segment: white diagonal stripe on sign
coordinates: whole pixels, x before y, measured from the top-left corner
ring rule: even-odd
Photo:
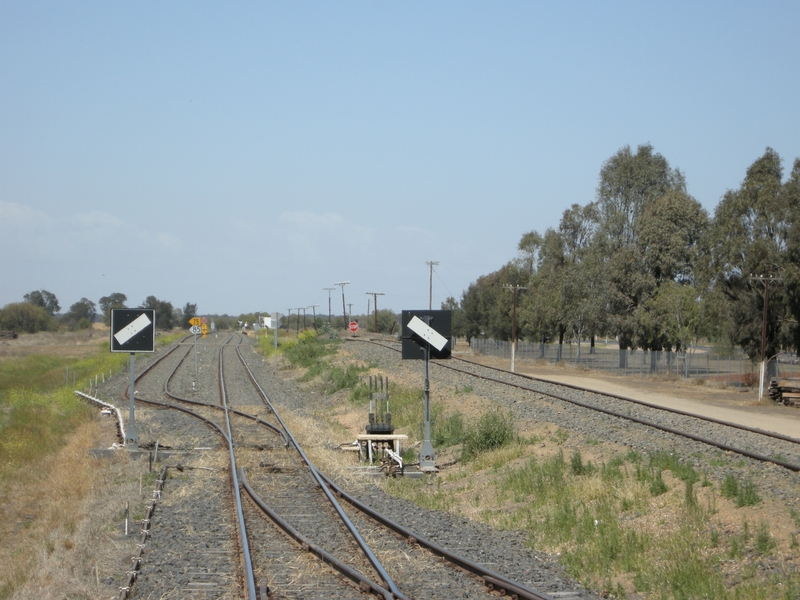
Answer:
[[[146,328],[151,322],[146,314],[142,314],[114,335],[115,338],[120,345],[124,345],[126,343],[134,336]]]
[[[444,337],[435,330],[426,324],[420,319],[415,316],[408,322],[408,327],[414,332],[438,350],[441,351],[447,342],[447,338]]]

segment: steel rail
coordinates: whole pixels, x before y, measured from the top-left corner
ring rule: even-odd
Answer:
[[[594,393],[654,409],[675,414],[696,418],[704,421],[722,425],[792,443],[800,444],[800,439],[776,432],[772,432],[736,423],[705,416],[674,408],[662,406],[641,400],[607,392],[602,392],[574,384],[563,383],[522,373],[515,373],[493,366],[485,365],[458,357],[451,357],[458,361],[529,380],[559,386],[565,387],[579,391]]]
[[[482,579],[489,591],[496,591],[503,595],[530,600],[554,600],[549,596],[532,590],[512,581],[505,577],[455,554],[420,536],[389,519],[346,493],[308,461],[292,434],[287,430],[288,435],[304,461],[314,474],[326,494],[331,498],[331,491],[377,522],[392,530],[409,541],[416,543],[458,567]],[[406,598],[400,593],[394,593],[380,586],[326,552],[306,539],[270,509],[250,487],[243,470],[239,470],[241,484],[256,505],[285,532],[338,571],[358,584],[363,591],[371,590],[385,598]],[[174,409],[194,417],[204,422],[214,429],[229,443],[230,439],[220,425],[196,412],[181,406],[137,397],[136,401],[166,409]],[[244,361],[237,344],[237,353],[251,381],[259,392],[266,405],[281,423],[285,425]],[[224,407],[180,398],[167,393],[169,397],[197,405],[219,409]],[[242,412],[241,416],[252,418],[258,423],[273,429],[273,425]],[[174,374],[180,364],[173,369],[170,378]]]
[[[170,382],[177,371],[187,358],[191,348],[189,348],[181,360],[173,369],[165,381],[164,388],[164,394],[168,397],[174,400],[198,406],[220,410],[224,410],[223,406],[193,400],[179,396],[170,392],[169,387]],[[229,411],[238,416],[250,419],[266,427],[276,434],[282,437],[285,448],[289,446],[289,440],[283,431],[278,427],[253,415],[229,407]],[[229,339],[226,344],[231,340]]]
[[[231,478],[233,486],[236,504],[237,519],[243,556],[246,583],[250,600],[258,600],[253,569],[244,517],[235,457],[227,403],[227,396],[225,390],[223,359],[224,345],[220,348],[219,359],[219,387],[220,395],[225,412],[225,417],[229,455],[231,467]]]
[[[321,477],[337,496],[342,498],[354,507],[371,518],[409,541],[416,543],[461,568],[483,579],[485,583],[489,582],[498,589],[503,588],[518,595],[518,597],[530,600],[554,600],[549,596],[532,590],[512,581],[507,578],[465,558],[451,552],[431,541],[409,530],[373,509],[347,493],[335,484],[329,477],[321,473]]]
[[[136,376],[134,381],[137,381],[151,370],[167,357],[178,349],[190,336],[187,336],[180,341],[171,349],[151,363],[137,376]],[[126,389],[125,393],[125,397],[128,398],[128,393]]]
[[[389,600],[395,597],[392,593],[371,580],[356,570],[350,567],[305,537],[272,510],[249,485],[244,471],[240,468],[240,480],[246,491],[255,504],[282,530],[291,538],[300,544],[302,548],[313,554],[358,585],[360,591],[371,591]]]
[[[349,578],[359,583],[363,591],[372,590],[386,598],[396,598],[402,600],[406,600],[404,596],[399,592],[396,594],[387,590],[373,582],[368,578],[340,562],[340,561],[320,548],[318,553],[315,549],[314,553],[319,555],[326,562],[330,564]],[[170,409],[174,409],[197,418],[217,431],[227,443],[231,452],[232,447],[230,429],[230,423],[226,416],[226,424],[227,432],[217,423],[190,409],[174,404],[168,404],[136,396],[135,400],[142,403],[162,408]],[[224,391],[224,381],[222,365],[222,349],[221,347],[219,360],[220,370],[220,393],[223,398],[223,406],[208,404],[185,399],[174,396],[168,392],[168,384],[165,384],[165,394],[171,398],[202,406],[205,408],[212,408],[234,412],[236,414],[254,419],[258,423],[266,426],[272,430],[279,431],[275,426],[251,415],[230,409],[227,405],[227,397]],[[244,480],[245,489],[256,504],[272,519],[283,529],[288,532],[287,528],[292,529],[289,525],[284,523],[277,515],[271,516],[274,514],[252,490],[247,483],[242,470],[238,469]],[[232,475],[236,491],[237,501],[237,517],[242,516],[240,498],[238,491],[238,478]],[[245,546],[246,550],[242,550],[245,557],[245,562],[249,564],[249,571],[252,575],[252,565],[250,562],[249,546]],[[188,354],[191,348],[173,369],[168,379],[172,377]],[[314,544],[305,539],[300,536],[302,543],[311,548],[317,548]],[[303,454],[300,450],[301,457],[306,464],[309,465],[312,471],[316,475],[315,471]],[[321,488],[325,491],[329,498],[333,498],[325,486],[320,484]],[[296,448],[298,448],[296,440],[291,437],[291,433],[287,431],[288,435]],[[251,599],[256,600],[254,579]],[[279,432],[286,442],[287,448],[289,441],[285,433]],[[252,381],[252,376],[242,358],[242,363],[245,367]],[[268,407],[277,415],[271,405],[267,404]],[[241,355],[238,350],[238,345],[236,346],[237,352],[241,360]],[[231,340],[233,336],[225,342],[226,346]],[[240,532],[244,530],[243,525],[240,524]],[[324,553],[325,557],[319,554],[319,552]],[[170,353],[178,347],[176,346]],[[142,373],[140,377],[146,374]],[[333,501],[336,504],[335,498]]]
[[[395,598],[401,599],[405,597],[396,585],[393,580],[342,508],[333,496],[321,477],[319,472],[308,458],[286,424],[277,412],[244,360],[237,344],[235,347],[240,361],[263,401],[275,415],[300,456],[302,461],[309,467],[314,478],[348,530],[356,541],[373,567],[378,573]]]
[[[437,362],[440,367],[481,379],[550,397],[584,408],[643,425],[702,443],[762,462],[774,464],[795,472],[800,472],[800,465],[752,452],[687,432],[640,418],[631,416],[591,404],[568,398],[555,393],[538,390],[527,386],[473,373],[448,365]],[[785,439],[782,435],[723,421],[719,421],[690,413],[684,414],[702,421],[713,422],[738,429],[745,430],[772,438]],[[469,364],[510,375],[537,380],[529,376],[524,376],[494,367],[488,367],[472,361],[463,361]],[[570,385],[569,388],[624,400],[628,400],[623,397],[596,391],[578,386]],[[399,352],[397,349],[371,340],[356,340],[371,343]],[[678,412],[678,411],[653,405],[652,408],[669,412]],[[800,443],[800,441],[789,437],[787,441]]]
[[[135,401],[161,408],[172,409],[179,411],[194,417],[202,421],[217,431],[227,443],[229,441],[225,430],[216,422],[196,412],[182,406],[160,402],[153,400],[149,400],[145,398],[137,397]]]

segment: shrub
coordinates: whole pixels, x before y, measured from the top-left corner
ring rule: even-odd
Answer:
[[[359,385],[359,373],[365,371],[367,367],[360,367],[356,365],[350,365],[345,368],[336,366],[332,366],[325,371],[324,379],[326,383],[325,388],[326,393],[331,394],[343,389],[354,388]]]
[[[660,469],[656,469],[653,477],[651,481],[649,490],[652,496],[658,496],[668,491],[668,488],[665,482],[663,481],[662,472]]]
[[[768,524],[766,522],[762,521],[757,531],[754,542],[754,547],[757,552],[762,555],[766,555],[776,548],[777,544],[769,530]]]
[[[317,337],[316,333],[310,329],[301,333],[293,343],[287,342],[284,346],[284,356],[294,365],[298,365],[302,367],[309,367],[324,356],[335,353],[334,342],[329,341],[325,341]]]
[[[721,485],[720,490],[722,496],[729,499],[735,499],[739,492],[738,486],[738,482],[735,476],[729,473],[725,477],[724,481]]]
[[[579,476],[593,473],[595,469],[591,462],[583,463],[581,454],[579,450],[575,450],[571,457],[571,470],[573,475]]]
[[[440,447],[444,447],[451,446],[463,443],[467,435],[467,428],[462,413],[453,413],[446,418],[438,419],[432,424],[431,440],[434,445]]]
[[[694,469],[692,465],[681,460],[677,454],[673,452],[656,452],[650,455],[650,466],[656,468],[663,470],[670,470],[674,476],[684,481],[689,481],[692,483],[699,481],[699,475]]]
[[[736,501],[737,507],[753,506],[761,501],[760,497],[753,482],[748,480],[743,483],[739,488],[739,492],[736,497]]]
[[[9,304],[0,310],[0,329],[5,330],[14,330],[21,333],[35,333],[41,331],[56,331],[58,328],[58,324],[55,318],[49,314],[45,308],[26,302]]]
[[[511,443],[517,439],[512,416],[509,414],[498,411],[493,411],[482,415],[474,428],[470,428],[465,439],[464,452],[467,457],[471,457],[479,453],[496,449]]]

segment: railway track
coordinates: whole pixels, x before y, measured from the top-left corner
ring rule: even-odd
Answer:
[[[241,351],[242,339],[239,335],[201,347],[198,373],[188,359],[192,347],[180,343],[137,376],[136,393],[140,447],[148,447],[141,437],[159,440],[163,460],[173,464],[172,478],[163,483],[154,516],[149,518],[148,546],[139,562],[132,589],[121,591],[121,597],[163,597],[252,598],[342,598],[372,596],[391,598],[551,598],[484,566],[462,557],[368,508],[320,473],[308,459],[259,382]],[[558,591],[558,598],[576,597],[577,593]],[[562,581],[554,589],[564,590]]]
[[[434,361],[438,368],[509,387],[549,399],[579,407],[617,419],[638,424],[764,463],[772,464],[792,472],[800,472],[800,439],[780,434],[660,406],[623,396],[603,393],[579,386],[562,384],[523,374],[511,372],[459,358],[455,357],[450,361]],[[399,344],[382,341],[348,338],[351,343],[363,343],[374,344],[401,353]]]

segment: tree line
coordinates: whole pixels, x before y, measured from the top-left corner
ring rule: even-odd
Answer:
[[[63,314],[58,314],[61,309],[56,295],[46,290],[37,290],[25,294],[22,302],[8,304],[0,310],[0,330],[11,330],[21,333],[35,333],[39,331],[56,331],[63,328],[72,331],[90,328],[98,316],[102,315],[103,322],[106,326],[110,325],[112,309],[128,308],[126,295],[118,292],[100,298],[97,304],[85,297],[76,302]],[[182,309],[174,307],[171,302],[161,300],[151,295],[146,298],[138,308],[149,308],[155,310],[157,329],[170,330],[175,327],[188,328],[190,319],[197,316],[197,304],[187,302]]]
[[[619,342],[621,367],[629,349],[687,351],[703,339],[731,349],[741,347],[752,360],[760,360],[766,300],[766,358],[785,350],[797,351],[800,339],[797,321],[800,314],[800,159],[796,159],[785,182],[781,157],[769,147],[748,169],[739,188],[725,191],[712,217],[687,191],[684,175],[649,145],[640,145],[635,152],[626,146],[602,164],[595,200],[584,205],[576,204],[565,210],[557,228],[524,233],[518,243],[519,256],[496,271],[478,278],[463,292],[460,301],[450,296],[441,307],[454,310],[454,329],[459,336],[511,339],[513,294],[508,287],[517,289],[516,328],[517,338],[562,344],[567,340],[594,342],[598,336],[610,336]]]

